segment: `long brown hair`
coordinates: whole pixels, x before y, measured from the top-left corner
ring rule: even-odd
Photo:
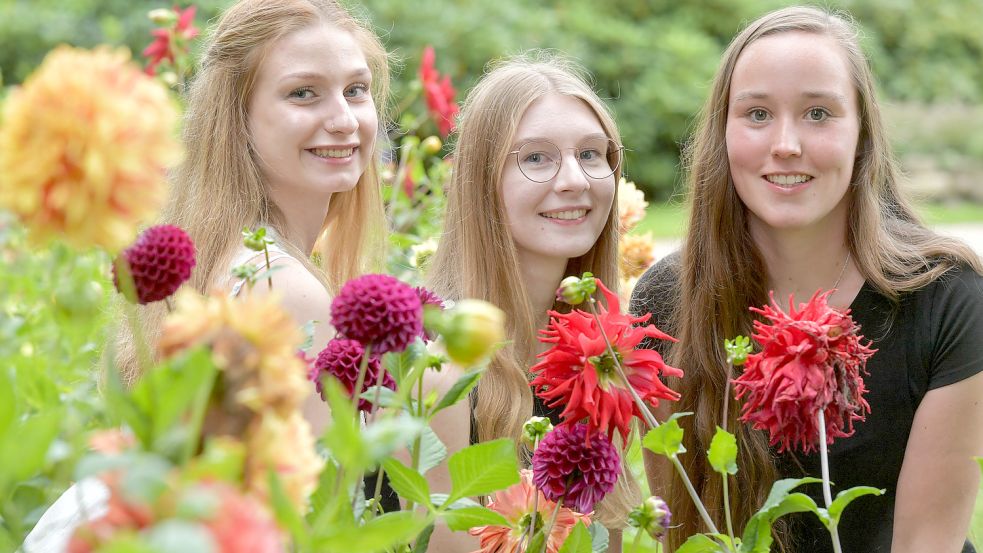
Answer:
[[[468,94],[458,122],[452,178],[448,188],[444,230],[429,271],[428,283],[437,293],[450,298],[479,298],[499,306],[507,315],[507,335],[511,343],[497,353],[478,386],[475,416],[479,441],[511,436],[518,444],[523,423],[533,414],[528,368],[535,357],[537,323],[520,270],[519,260],[498,187],[511,143],[523,114],[533,102],[551,92],[581,99],[593,111],[607,136],[620,144],[620,135],[608,109],[587,83],[584,71],[571,62],[546,53],[533,53],[496,64]],[[618,283],[617,253],[618,234],[615,197],[610,214],[598,240],[587,254],[569,261],[564,275],[579,275],[588,270],[612,288]],[[599,507],[599,519],[609,527],[622,527],[627,512],[637,501],[637,485],[630,476],[619,479],[620,486]],[[621,167],[613,177],[618,182]]]
[[[197,263],[189,284],[203,293],[220,283],[241,243],[241,228],[264,225],[285,236],[285,218],[272,199],[257,162],[248,127],[248,105],[258,69],[270,46],[289,33],[316,24],[328,24],[352,35],[361,48],[373,76],[372,85],[377,108],[385,109],[388,99],[389,73],[387,52],[375,34],[333,0],[243,0],[228,8],[211,32],[199,70],[189,90],[183,130],[186,158],[173,174],[169,197],[160,220],[183,227],[195,242]],[[312,252],[301,252],[291,244],[280,244],[334,292],[344,282],[377,264],[382,247],[384,217],[377,166],[372,162],[352,190],[333,194],[315,250],[321,255],[323,272],[308,261]],[[131,335],[123,329],[117,341],[117,362],[127,381],[138,376]],[[158,334],[163,317],[163,307],[143,307],[145,334],[151,340]]]
[[[924,227],[899,189],[900,173],[885,132],[870,66],[858,42],[859,27],[847,16],[811,7],[790,7],[768,13],[747,26],[729,45],[712,83],[711,92],[699,116],[695,133],[685,152],[690,209],[689,227],[681,258],[678,305],[672,317],[679,342],[669,348],[669,360],[686,371],[686,376],[675,385],[683,394],[675,409],[695,414],[680,421],[685,430],[685,447],[692,452],[706,451],[722,415],[722,397],[726,388],[727,366],[723,349],[723,339],[751,334],[753,318],[747,307],[767,303],[767,275],[762,257],[748,230],[745,209],[731,182],[725,138],[731,79],[739,56],[747,46],[762,37],[796,31],[831,37],[843,48],[857,93],[860,121],[860,135],[849,195],[847,244],[861,273],[872,286],[889,298],[897,299],[901,293],[923,287],[956,265],[966,264],[983,273],[980,260],[964,243],[937,235]],[[741,424],[736,430],[741,445],[735,482],[734,524],[741,528],[763,503],[777,472],[766,436]],[[667,538],[670,551],[693,532],[706,531],[681,481],[674,475],[667,498],[673,509],[673,522],[682,525]],[[687,469],[698,493],[718,525],[723,523],[723,504],[720,486],[703,455],[686,455]],[[738,410],[737,402],[730,402],[729,420],[735,420]]]

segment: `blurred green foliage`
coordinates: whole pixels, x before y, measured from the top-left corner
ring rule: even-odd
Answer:
[[[628,149],[627,174],[653,198],[666,198],[678,187],[678,147],[687,139],[693,117],[702,103],[723,48],[744,23],[772,8],[790,4],[787,0],[608,0],[499,0],[492,2],[465,0],[418,2],[403,0],[342,0],[373,23],[387,45],[403,63],[394,90],[397,99],[408,95],[423,47],[431,43],[437,51],[437,69],[453,77],[460,101],[490,60],[534,48],[557,48],[582,62],[594,75],[596,88],[614,109]],[[823,4],[847,10],[857,18],[864,30],[863,42],[870,55],[884,98],[916,104],[974,105],[983,102],[983,3],[978,0],[831,0]],[[7,84],[20,82],[49,49],[63,41],[87,47],[99,43],[124,44],[137,54],[150,42],[148,9],[171,6],[165,2],[132,2],[128,0],[0,0],[0,68]],[[231,0],[200,0],[197,23],[204,28]],[[958,153],[969,156],[958,143],[952,146]],[[957,120],[955,135],[965,134]]]

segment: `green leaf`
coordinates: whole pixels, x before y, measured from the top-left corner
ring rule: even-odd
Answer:
[[[736,459],[738,450],[737,449],[736,437],[718,426],[715,434],[711,442],[710,448],[707,454],[709,462],[714,470],[723,475],[729,474],[732,475],[737,473],[738,469]]]
[[[695,534],[689,538],[677,549],[675,553],[727,553],[725,547],[704,534]]]
[[[469,394],[483,374],[485,369],[478,369],[467,372],[458,378],[454,384],[440,400],[435,407],[433,411],[435,413],[456,403]]]
[[[367,449],[361,434],[359,420],[348,396],[336,379],[326,378],[322,380],[323,390],[331,411],[331,424],[326,428],[322,438],[323,442],[339,465],[345,467],[346,471],[355,472],[364,471],[369,465]]]
[[[270,503],[275,517],[280,526],[289,532],[294,541],[302,551],[310,549],[309,533],[304,520],[295,508],[286,494],[278,474],[271,469],[268,473],[268,481],[270,493]]]
[[[445,521],[448,527],[453,531],[462,531],[479,526],[509,526],[509,522],[502,515],[483,506],[467,507],[451,510],[444,512],[440,515]]]
[[[609,548],[609,533],[606,527],[595,520],[588,529],[592,537],[592,551],[595,553],[605,553]]]
[[[386,514],[370,520],[364,526],[339,528],[337,530],[315,540],[311,548],[315,551],[330,553],[381,553],[400,543],[407,543],[417,536],[429,523],[429,519],[420,517],[411,512],[401,511]]]
[[[743,533],[741,546],[739,550],[742,553],[768,553],[773,540],[771,533],[771,527],[775,520],[786,514],[796,512],[814,512],[822,521],[826,516],[824,510],[820,509],[812,498],[802,493],[790,493],[793,489],[803,484],[821,482],[821,480],[810,477],[798,479],[785,479],[779,480],[774,483],[767,499],[762,507],[748,522]]]
[[[425,426],[422,433],[420,457],[420,473],[424,474],[432,468],[436,466],[444,460],[447,456],[447,448],[432,429],[430,426]]]
[[[657,454],[663,455],[671,458],[686,451],[682,443],[684,432],[677,422],[679,418],[692,414],[688,412],[683,413],[675,413],[665,422],[659,426],[649,431],[645,436],[642,442],[643,446]]]
[[[398,390],[402,385],[403,381],[413,366],[417,358],[426,351],[425,346],[418,342],[413,342],[401,353],[389,352],[383,355],[382,360],[383,367],[391,374],[396,384]]]
[[[778,506],[788,495],[792,489],[804,484],[813,483],[821,483],[822,480],[812,477],[806,477],[798,479],[781,479],[776,481],[773,485],[768,497],[759,511],[766,511]]]
[[[544,533],[545,527],[538,530],[540,531],[535,532],[530,541],[528,546],[525,551],[530,552],[539,552],[544,550],[544,544],[546,540],[546,536]]]
[[[171,519],[156,524],[146,533],[146,544],[158,551],[180,551],[184,553],[217,553],[216,545],[211,534],[203,525],[176,519]]]
[[[384,386],[373,386],[368,387],[361,395],[361,398],[375,404],[377,390],[378,392],[378,406],[385,408],[389,408],[401,406],[401,402],[397,393],[393,390]]]
[[[415,553],[427,553],[429,546],[430,539],[435,527],[433,524],[429,524],[417,537],[412,552]]]
[[[405,465],[395,458],[389,458],[383,461],[383,466],[386,472],[389,476],[391,486],[401,498],[413,501],[420,504],[429,505],[430,495],[429,485],[422,475]]]
[[[392,418],[383,418],[366,427],[361,436],[370,463],[374,465],[390,455],[398,449],[408,446],[423,430],[426,426],[422,421],[404,413]]]
[[[5,366],[0,372],[0,440],[4,436],[7,430],[11,425],[15,418],[16,399],[14,393],[14,384]]]
[[[28,478],[41,470],[45,463],[45,458],[49,448],[59,431],[62,415],[60,409],[52,408],[50,411],[42,412],[23,421],[14,422],[0,441],[0,498],[7,496],[5,490],[9,485]]]
[[[592,541],[590,533],[587,528],[582,522],[578,522],[559,550],[559,553],[592,553]]]
[[[452,483],[452,490],[449,501],[453,501],[460,498],[487,494],[511,486],[519,481],[519,471],[514,441],[507,438],[503,438],[466,447],[452,455],[448,462],[448,466]]]
[[[855,499],[862,496],[869,495],[880,496],[887,490],[866,486],[856,486],[839,492],[828,509],[828,513],[831,523],[838,524],[844,509]]]
[[[458,509],[468,507],[472,507],[481,506],[478,502],[466,497],[458,499],[454,501],[448,502],[449,494],[437,493],[432,493],[430,496],[430,502],[436,507],[441,508],[446,504],[448,509]]]

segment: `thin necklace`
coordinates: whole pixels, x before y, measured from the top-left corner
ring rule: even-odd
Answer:
[[[844,264],[839,275],[834,283],[830,289],[837,289],[840,282],[845,273],[845,270],[848,265],[850,261],[852,252],[848,250],[848,254],[844,262]]]

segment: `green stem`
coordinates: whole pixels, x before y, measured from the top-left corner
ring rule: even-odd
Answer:
[[[264,243],[264,250],[265,260],[267,272],[267,277],[269,289],[272,291],[273,287],[272,279],[271,266],[269,254],[268,244]]]
[[[645,421],[651,428],[657,428],[659,423],[628,380],[627,376],[604,329],[594,305],[594,298],[588,298],[588,307],[596,322],[606,345],[609,354],[620,377],[629,391],[636,405],[642,414]],[[710,532],[716,534],[720,533],[710,517],[677,456],[673,455],[669,457],[675,468],[682,479],[684,484],[700,515]]]
[[[540,493],[537,489],[534,494],[533,502],[532,513],[528,530],[528,541],[526,548],[531,544],[535,530],[535,521],[538,514],[538,500]],[[535,453],[539,443],[540,439],[536,437],[533,444],[533,453]]]
[[[562,506],[566,493],[566,489],[568,489],[572,479],[573,475],[571,474],[567,482],[566,488],[563,495],[559,499],[554,510],[549,523],[544,529],[544,537],[540,553],[546,553],[550,535],[557,519],[559,511]]]
[[[641,544],[641,537],[644,532],[642,528],[637,528],[635,536],[632,543],[631,549],[632,553],[636,553],[639,549]]]
[[[416,437],[413,444],[411,454],[411,467],[414,471],[418,471],[419,467],[420,457],[422,445],[422,435]],[[423,403],[423,381],[422,376],[417,381],[417,416],[422,419],[425,415]],[[412,511],[416,503],[408,499],[406,510]]]
[[[735,537],[733,529],[732,520],[730,509],[729,490],[729,475],[725,473],[722,474],[723,480],[723,497],[725,518],[728,534],[731,540],[729,549],[734,552]]]
[[[828,454],[828,450],[825,425],[824,408],[820,408],[818,412],[818,419],[820,450],[822,483],[823,495],[826,508],[829,509],[832,503],[830,484]],[[829,527],[833,545],[834,553],[841,553],[842,549],[839,541],[837,524],[833,521]]]
[[[385,368],[381,366],[376,379],[373,405],[369,418],[368,425],[372,425],[375,421],[381,409],[380,404],[381,389],[384,378]],[[373,499],[376,503],[380,502],[382,482],[385,473],[384,468],[380,463],[377,473],[375,489],[373,495]]]
[[[355,413],[356,418],[360,418],[360,413],[358,408],[367,371],[368,364],[371,354],[371,344],[365,344],[363,352],[356,384],[353,390],[352,405],[352,409]],[[363,471],[359,471],[356,481],[356,490],[352,497],[352,508],[354,511],[359,499],[358,485],[361,481],[364,475]]]

